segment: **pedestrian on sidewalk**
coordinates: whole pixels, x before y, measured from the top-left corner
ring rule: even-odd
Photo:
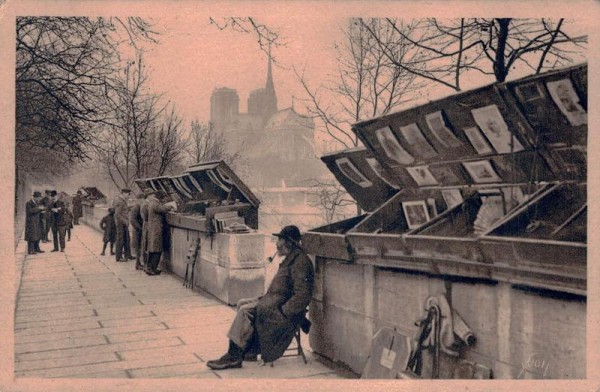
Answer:
[[[66,230],[68,225],[66,214],[66,206],[63,200],[58,199],[56,190],[52,190],[51,193],[52,203],[51,207],[52,215],[52,225],[53,241],[54,247],[52,251],[53,252],[59,251],[64,252],[66,246],[65,241]]]
[[[141,270],[142,266],[141,262],[142,256],[141,247],[142,249],[142,236],[143,222],[140,209],[143,201],[144,201],[142,192],[136,195],[136,200],[131,208],[129,215],[129,221],[132,228],[131,236],[132,248],[134,249],[135,253],[136,262],[135,267],[136,270]]]
[[[160,190],[148,197],[148,225],[147,240],[148,262],[146,273],[151,276],[160,274],[158,267],[161,255],[165,247],[165,231],[168,227],[165,216],[166,213],[174,209],[174,205],[165,203],[168,196],[164,191]]]
[[[83,217],[82,206],[83,196],[81,190],[78,190],[76,196],[74,196],[72,202],[73,206],[72,208],[72,212],[74,223],[74,225],[79,225],[79,218]]]
[[[142,220],[142,237],[141,244],[142,262],[144,270],[148,270],[148,260],[147,243],[148,221],[149,196],[153,195],[156,192],[151,188],[146,188],[143,193],[144,195],[144,199],[141,204],[140,209],[140,213]]]
[[[41,200],[39,204],[45,208],[41,215],[42,221],[42,242],[46,243],[49,242],[49,234],[52,224],[52,212],[50,211],[51,205],[53,202],[51,196],[51,190],[45,190],[45,196]]]
[[[42,197],[40,192],[37,191],[33,193],[32,199],[26,203],[26,214],[25,239],[28,244],[28,254],[33,255],[37,253],[44,253],[39,246],[39,242],[43,237],[43,229],[44,229],[41,215],[46,208],[40,204]]]
[[[301,235],[298,227],[291,225],[283,228],[280,233],[272,234],[278,237],[277,246],[277,255],[285,256],[265,295],[259,298],[239,300],[236,316],[228,332],[229,346],[227,353],[217,360],[208,361],[207,366],[214,370],[221,370],[231,368],[240,368],[244,359],[251,356],[255,358],[256,353],[260,352],[261,358],[265,363],[272,362],[281,357],[291,342],[298,327],[308,329],[310,323],[305,317],[305,311],[312,297],[314,281],[314,269],[311,261],[301,247],[300,243]]]
[[[73,213],[71,212],[71,208],[69,203],[66,203],[66,207],[65,218],[67,220],[68,224],[66,229],[66,233],[67,241],[70,241],[71,237],[71,231],[73,228]]]
[[[123,188],[121,194],[116,197],[113,203],[113,207],[115,211],[116,239],[115,247],[116,246],[115,254],[116,254],[116,262],[125,262],[134,259],[131,253],[130,245],[129,222],[129,215],[128,198],[131,192],[130,188]]]
[[[105,255],[105,252],[107,244],[110,243],[110,255],[114,255],[114,245],[116,237],[116,230],[115,219],[114,215],[115,211],[112,207],[108,209],[108,215],[104,216],[100,222],[100,227],[103,232],[103,246],[102,250],[101,255]]]

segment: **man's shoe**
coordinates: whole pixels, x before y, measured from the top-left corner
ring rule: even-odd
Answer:
[[[105,254],[103,251],[100,255],[104,256]]]
[[[45,251],[41,250],[37,250],[34,252],[39,253],[45,253]]]
[[[34,255],[37,253],[35,252],[28,252],[28,255]]]
[[[146,273],[147,275],[151,276],[155,276],[156,274],[155,272],[151,270],[147,270]]]
[[[214,370],[223,370],[233,368],[242,368],[242,359],[232,357],[229,352],[217,360],[212,360],[207,362],[208,367]]]
[[[58,252],[58,249],[54,249],[50,252]]]
[[[60,252],[64,252],[64,249],[61,249]]]
[[[245,353],[244,356],[244,361],[252,362],[256,362],[258,359],[258,354],[256,353]]]
[[[111,252],[110,255],[115,255],[115,253],[113,252]]]

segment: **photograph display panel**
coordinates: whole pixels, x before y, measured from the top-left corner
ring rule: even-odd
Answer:
[[[462,144],[451,130],[447,126],[444,120],[442,111],[436,111],[438,112],[431,113],[425,116],[426,122],[430,130],[439,143],[445,147],[449,147],[451,148],[458,147]]]
[[[366,161],[377,176],[388,185],[394,189],[398,189],[398,186],[397,186],[393,184],[387,179],[385,177],[383,173],[383,168],[379,162],[374,158],[365,158]]]
[[[501,179],[496,172],[489,161],[483,160],[484,161],[464,162],[463,161],[463,165],[475,183],[491,183],[500,182]]]
[[[426,159],[431,158],[437,155],[437,153],[434,149],[429,143],[426,139],[416,123],[412,123],[412,124],[405,126],[399,128],[402,135],[411,148],[413,153],[418,156]]]
[[[469,140],[472,145],[479,155],[484,155],[493,153],[493,150],[483,135],[477,127],[472,127],[470,128],[464,129],[465,134]]]
[[[443,199],[444,199],[448,208],[449,209],[454,208],[453,207],[461,204],[464,200],[462,195],[460,189],[447,189],[441,191]]]
[[[431,173],[428,166],[416,166],[414,167],[407,167],[406,169],[411,176],[418,185],[421,186],[437,185],[438,183],[434,176]]]
[[[510,132],[506,123],[497,105],[490,105],[485,107],[474,109],[471,112],[478,126],[483,132],[494,148],[499,153],[508,153],[522,151],[524,148],[517,138]]]
[[[579,98],[573,87],[571,80],[565,79],[547,83],[546,85],[553,100],[572,126],[579,126],[587,123],[587,113],[580,104]]]
[[[426,223],[430,220],[426,202],[423,199],[418,201],[407,201],[402,203],[402,206],[404,213],[409,229],[413,229],[418,227]]]
[[[342,173],[349,179],[354,183],[364,188],[370,187],[374,184],[366,178],[355,166],[348,158],[340,158],[336,160],[336,164]]]
[[[382,128],[375,131],[376,137],[388,158],[400,164],[405,165],[410,164],[414,162],[413,156],[409,153],[400,145],[398,140],[394,134],[389,126]]]

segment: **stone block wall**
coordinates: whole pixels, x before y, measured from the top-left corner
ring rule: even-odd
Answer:
[[[505,379],[525,378],[530,379],[586,378],[586,298],[571,295],[524,289],[507,283],[453,278],[371,265],[342,263],[335,260],[316,257],[316,286],[309,312],[314,325],[310,334],[310,343],[314,351],[334,361],[344,363],[357,373],[362,372],[370,354],[372,338],[381,327],[389,327],[412,338],[418,330],[414,323],[425,316],[425,301],[430,296],[444,294],[453,308],[459,313],[475,334],[478,343],[466,349],[461,358],[491,369],[494,378]],[[440,359],[440,378],[451,378],[459,361],[443,352]],[[431,373],[431,356],[425,351],[424,356],[423,376],[427,378]]]

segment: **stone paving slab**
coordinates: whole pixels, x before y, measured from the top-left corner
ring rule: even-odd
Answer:
[[[206,361],[220,357],[227,349],[226,333],[235,315],[235,309],[224,304],[209,294],[184,288],[180,279],[165,273],[151,277],[134,269],[134,262],[116,263],[113,256],[98,256],[101,241],[100,233],[86,226],[79,225],[74,228],[72,240],[67,243],[66,251],[22,256],[16,270],[22,274],[15,315],[15,377],[70,378],[165,378],[169,377],[192,378],[343,378],[342,374],[330,364],[326,365],[311,356],[306,366],[300,357],[282,358],[272,367],[245,362],[242,369],[215,372],[206,367]],[[51,244],[41,244],[45,250],[51,249]],[[308,339],[304,336],[304,344],[308,350]]]

